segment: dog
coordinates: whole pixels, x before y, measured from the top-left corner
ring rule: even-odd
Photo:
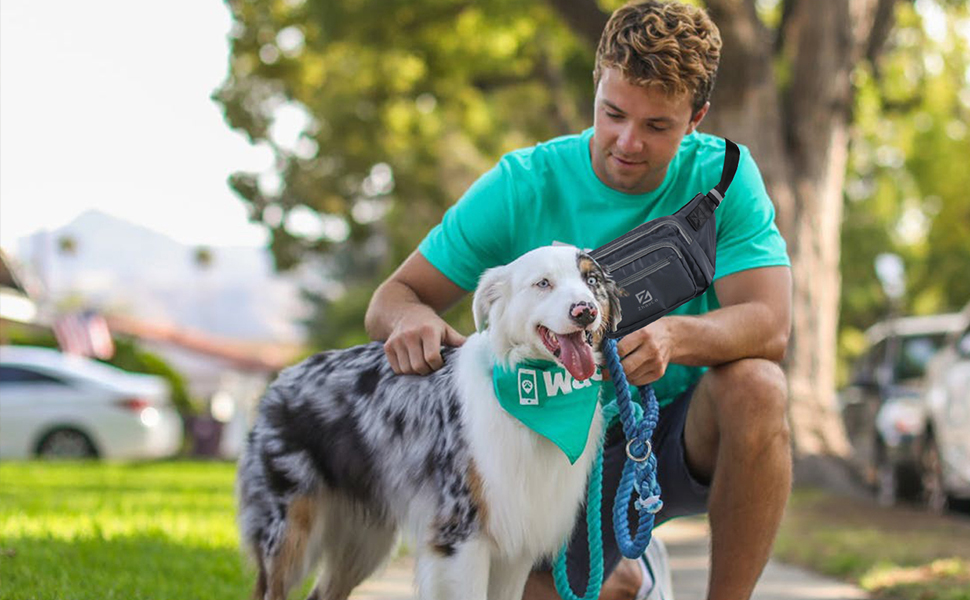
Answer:
[[[379,342],[317,354],[282,372],[263,397],[239,465],[237,486],[241,540],[254,556],[258,572],[254,599],[282,600],[312,572],[320,573],[308,600],[342,600],[387,559],[399,531],[411,537],[416,549],[416,583],[421,599],[518,600],[535,561],[555,555],[573,529],[604,425],[597,402],[584,450],[573,465],[554,443],[522,424],[501,407],[492,385],[492,366],[536,358],[563,364],[577,382],[591,378],[601,361],[600,343],[619,321],[619,288],[589,255],[571,246],[548,246],[532,250],[511,263],[485,271],[472,301],[476,330],[460,348],[443,348],[444,367],[426,376],[394,374]]]

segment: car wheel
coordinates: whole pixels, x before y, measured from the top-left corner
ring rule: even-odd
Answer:
[[[947,510],[948,499],[943,482],[942,465],[937,445],[933,436],[927,436],[920,456],[922,483],[922,500],[925,507],[934,514],[942,514]]]
[[[48,432],[37,445],[37,456],[43,459],[92,459],[98,456],[97,450],[88,436],[82,432],[72,428],[60,428]]]

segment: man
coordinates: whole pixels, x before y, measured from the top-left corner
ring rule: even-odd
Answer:
[[[596,248],[650,219],[674,213],[697,193],[711,189],[719,181],[724,155],[724,141],[695,132],[708,110],[721,47],[718,30],[703,11],[684,4],[649,2],[622,7],[609,20],[596,53],[594,128],[505,155],[496,167],[481,177],[374,295],[365,320],[369,336],[385,342],[386,354],[395,372],[425,374],[442,366],[440,345],[461,345],[465,338],[438,316],[475,287],[479,275],[488,267],[506,263],[532,248],[558,241],[584,248]],[[774,223],[774,212],[751,154],[743,147],[738,173],[717,213],[717,268],[712,289],[660,320],[623,338],[617,343],[624,370],[633,385],[653,384],[663,409],[653,442],[665,505],[657,520],[708,511],[712,538],[709,600],[749,598],[766,562],[790,490],[791,462],[786,414],[787,382],[778,364],[785,354],[790,326],[791,280],[786,247]],[[624,455],[622,435],[615,428],[608,434],[604,460],[604,558],[607,576],[601,598],[635,598],[642,573],[635,562],[622,560],[614,544],[609,514]],[[570,571],[580,571],[573,589],[584,591],[585,515],[580,515],[570,555]],[[531,575],[525,598],[555,598],[551,575],[541,569]]]

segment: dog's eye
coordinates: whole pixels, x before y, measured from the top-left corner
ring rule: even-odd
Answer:
[[[591,275],[587,277],[586,281],[587,285],[591,286],[595,286],[599,284],[599,280],[595,275]]]
[[[537,282],[536,282],[535,286],[544,289],[551,287],[551,282],[550,284],[549,280],[544,278]]]

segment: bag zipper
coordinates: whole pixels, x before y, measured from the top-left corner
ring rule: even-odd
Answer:
[[[640,258],[654,251],[664,247],[670,247],[683,261],[684,259],[683,255],[676,246],[669,242],[661,242],[650,246],[625,259],[619,264],[607,266],[607,269],[611,274],[615,271]]]
[[[619,244],[611,248],[609,247],[604,248],[600,255],[603,256],[614,252],[638,240],[642,237],[651,233],[664,225],[672,225],[677,229],[688,244],[692,244],[692,241],[683,228],[674,217],[666,217],[662,222],[658,223],[653,227],[619,243]]]
[[[649,269],[643,272],[639,272],[625,279],[621,282],[617,284],[618,287],[623,288],[632,283],[648,276],[671,264],[671,259],[667,259],[653,266]]]

